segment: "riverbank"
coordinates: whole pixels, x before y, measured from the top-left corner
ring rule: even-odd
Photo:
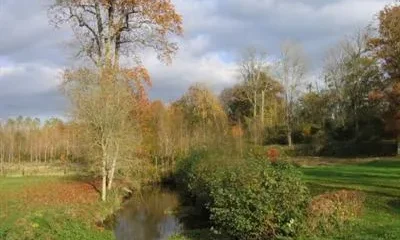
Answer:
[[[14,240],[25,239],[58,239],[62,240],[73,239],[94,239],[109,240],[114,239],[113,231],[96,226],[96,223],[115,210],[118,206],[118,201],[110,201],[103,203],[99,201],[99,194],[92,183],[69,177],[43,177],[30,177],[0,178],[0,239]]]

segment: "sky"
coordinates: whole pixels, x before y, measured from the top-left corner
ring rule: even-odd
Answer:
[[[287,40],[295,41],[301,43],[309,57],[311,73],[317,73],[321,67],[326,52],[341,39],[370,24],[376,19],[376,14],[390,1],[386,0],[172,0],[184,20],[184,36],[178,40],[180,49],[170,66],[159,62],[154,53],[150,52],[143,56],[143,63],[149,69],[154,86],[149,90],[151,98],[170,102],[180,97],[191,84],[203,81],[217,93],[226,87],[233,86],[238,80],[235,64],[238,54],[248,47],[255,47],[267,52],[272,57],[278,57],[281,43]],[[68,101],[59,90],[62,72],[74,62],[74,51],[71,47],[73,36],[68,25],[56,29],[48,23],[47,8],[51,0],[0,0],[0,120],[21,115],[44,118],[55,117],[64,117],[68,109]]]

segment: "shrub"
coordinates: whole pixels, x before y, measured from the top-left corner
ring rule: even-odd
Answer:
[[[273,162],[273,163],[277,161],[277,160],[280,155],[280,151],[276,148],[270,148],[269,150],[268,148],[267,155],[268,159],[272,162]]]
[[[208,153],[201,151],[196,151],[186,158],[181,160],[177,164],[177,172],[175,178],[180,190],[181,190],[185,200],[190,200],[190,203],[194,205],[200,212],[206,212],[208,213],[207,206],[211,200],[210,199],[210,183],[212,177],[217,177],[216,170],[218,167],[223,168],[224,161],[220,158],[219,154],[214,154]]]
[[[348,222],[361,214],[363,208],[364,196],[361,192],[353,191],[342,190],[337,192],[323,194],[316,197],[312,200],[308,208],[308,226],[309,230],[313,233],[317,233],[324,234],[330,233],[341,228]]]
[[[191,193],[210,213],[210,219],[215,228],[235,238],[242,239],[271,239],[284,236],[295,236],[302,228],[306,214],[306,210],[308,203],[308,190],[301,180],[301,175],[297,168],[288,163],[279,161],[272,163],[266,157],[265,151],[262,157],[248,157],[244,159],[229,159],[219,156],[206,156],[202,159],[197,161],[191,160],[193,164],[189,167],[186,166],[185,177],[187,188]]]
[[[222,174],[218,181],[212,184],[211,195],[213,201],[210,206],[211,218],[216,225],[223,231],[234,237],[241,239],[271,239],[280,236],[294,236],[301,228],[304,216],[304,210],[306,206],[308,193],[306,188],[300,179],[299,173],[294,167],[287,163],[279,162],[271,164],[264,159],[247,159],[244,164]]]

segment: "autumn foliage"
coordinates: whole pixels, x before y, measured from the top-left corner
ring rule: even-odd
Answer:
[[[308,208],[308,226],[313,235],[318,232],[326,234],[339,229],[344,226],[347,222],[361,215],[363,210],[365,197],[363,193],[355,191],[342,190],[336,192],[326,193],[313,198]]]
[[[267,155],[268,159],[273,163],[277,161],[280,156],[280,153],[278,149],[274,148],[270,148],[269,150],[268,148]]]

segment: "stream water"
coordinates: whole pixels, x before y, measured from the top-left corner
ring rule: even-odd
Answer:
[[[171,191],[158,189],[151,189],[133,197],[125,203],[121,210],[116,215],[114,232],[117,240],[164,240],[176,233],[178,233],[183,230],[183,225],[175,213],[179,205],[179,199],[177,194]]]

